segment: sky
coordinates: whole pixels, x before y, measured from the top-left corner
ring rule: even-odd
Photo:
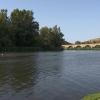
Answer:
[[[74,41],[82,41],[80,42],[86,41],[91,39],[100,38],[100,0],[1,0],[0,3],[0,9],[7,9],[8,11],[7,16],[10,16],[11,12],[15,9],[17,8],[20,10],[24,10],[22,9],[28,10],[32,10],[34,13],[33,17],[35,18],[35,21],[39,22],[39,29],[46,26],[48,27],[52,27],[56,25],[59,27],[60,27],[61,31],[64,35],[64,39],[69,42],[74,43],[76,42]]]

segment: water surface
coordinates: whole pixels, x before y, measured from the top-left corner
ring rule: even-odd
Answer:
[[[70,51],[66,50],[68,51],[52,52],[47,52],[27,53],[4,53],[3,57],[0,53],[0,100],[79,100],[85,96],[89,94],[97,93],[100,92],[100,51]]]

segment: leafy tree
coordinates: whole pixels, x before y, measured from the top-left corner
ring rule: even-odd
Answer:
[[[50,45],[49,36],[49,28],[45,26],[46,27],[42,27],[40,30],[40,37],[39,40],[40,38],[40,43],[43,47],[49,45]]]
[[[0,48],[5,47],[35,47],[39,46],[46,47],[60,47],[63,43],[64,41],[63,36],[64,36],[60,29],[60,27],[56,27],[58,26],[56,24],[53,28],[43,27],[41,28],[39,32],[39,23],[36,21],[34,21],[33,13],[32,9],[31,11],[23,9],[24,10],[15,9],[11,12],[11,16],[9,17],[7,17],[7,9],[1,9],[0,14]],[[40,31],[40,35],[39,33]]]
[[[34,21],[33,12],[28,10],[27,12],[24,8],[24,10],[20,10],[20,12],[18,9],[14,9],[12,13],[11,11],[11,16],[12,30],[12,39],[14,42],[16,46],[36,46],[37,41],[39,33],[39,26],[38,22]]]
[[[12,42],[10,39],[10,35],[9,28],[10,30],[9,25],[10,27],[10,21],[7,16],[7,9],[1,9],[0,14],[0,47],[2,47],[7,46],[7,47],[11,46]]]
[[[81,44],[81,42],[80,41],[76,41],[75,44]]]
[[[58,29],[56,24],[53,28],[53,41],[51,41],[55,44],[52,46],[59,47],[62,45],[63,41],[63,36],[64,36],[60,29],[60,27],[58,27]]]
[[[47,47],[45,46],[54,47],[60,47],[62,45],[63,41],[63,36],[64,36],[60,29],[60,26],[58,29],[56,24],[53,28],[43,27],[40,29],[40,41],[41,45]]]

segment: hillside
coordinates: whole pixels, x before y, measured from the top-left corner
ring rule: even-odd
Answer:
[[[100,38],[95,38],[97,39],[92,39],[87,41],[81,42],[79,41],[74,44],[76,44],[80,43],[81,44],[89,44],[100,43]]]
[[[95,42],[93,41],[97,42],[100,42],[100,38],[96,38],[96,39],[87,40],[90,42]]]

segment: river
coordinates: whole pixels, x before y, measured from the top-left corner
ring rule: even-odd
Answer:
[[[72,50],[73,51],[63,50],[65,51],[53,52],[35,52],[25,53],[27,52],[19,53],[4,53],[3,57],[0,53],[0,100],[79,100],[85,96],[89,94],[97,93],[100,92],[100,51],[91,51],[93,50],[87,51],[89,50],[81,51],[83,50],[78,51]]]

